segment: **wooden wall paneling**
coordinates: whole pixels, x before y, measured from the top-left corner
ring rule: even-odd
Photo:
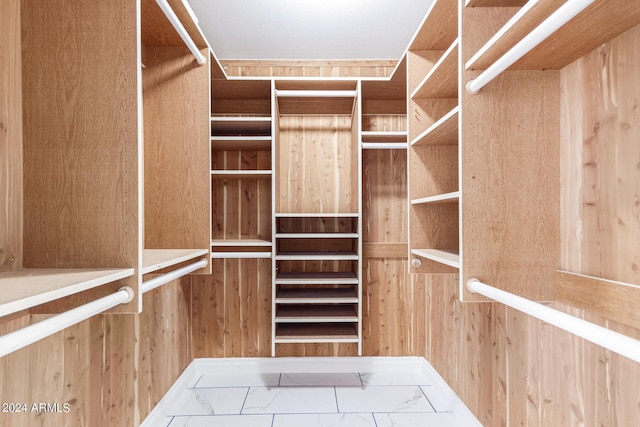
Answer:
[[[144,140],[145,249],[201,249],[210,247],[211,229],[210,192],[208,184],[210,180],[209,66],[197,66],[187,48],[147,47],[147,57],[143,74],[144,118]],[[208,265],[198,273],[211,272]],[[203,49],[202,53],[207,55],[209,50]],[[182,98],[186,102],[176,102]]]
[[[144,309],[139,318],[140,330],[140,346],[138,356],[138,395],[140,415],[142,421],[157,404],[192,360],[191,353],[190,313],[191,306],[190,289],[188,285],[188,278],[172,282],[144,295],[143,305]]]
[[[22,80],[20,6],[20,0],[3,1],[0,7],[0,91],[3,95],[0,99],[0,148],[0,210],[0,273],[21,268],[23,255],[23,175],[22,104]]]
[[[280,126],[280,135],[278,143],[277,176],[277,212],[295,213],[310,212],[355,212],[357,208],[352,186],[357,177],[352,167],[356,153],[351,144],[351,118],[347,116],[284,116],[279,118]]]
[[[635,72],[640,66],[640,55],[635,48],[640,41],[640,25],[632,29],[565,68],[561,71],[562,97],[562,178],[569,184],[562,187],[562,250],[562,269],[578,273],[640,285],[640,254],[636,243],[640,238],[640,224],[637,220],[638,195],[640,191],[640,148],[637,142],[640,135],[640,120],[637,113],[640,88]]]
[[[137,267],[140,261],[139,221],[140,211],[138,179],[139,167],[138,147],[139,141],[138,107],[139,89],[138,74],[136,29],[138,25],[136,5],[126,1],[113,2],[108,8],[96,8],[93,1],[74,2],[54,1],[44,4],[27,0],[21,3],[24,133],[24,267],[80,268],[85,267]],[[130,303],[119,307],[113,311],[139,311],[139,298]],[[134,276],[123,282],[137,291],[139,277]],[[107,285],[113,291],[123,283]]]
[[[192,319],[192,358],[209,357],[269,357],[271,348],[271,259],[221,259],[213,261],[214,273],[208,276],[190,278],[193,308]]]

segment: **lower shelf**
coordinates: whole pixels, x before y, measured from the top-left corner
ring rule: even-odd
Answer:
[[[347,303],[358,304],[358,297],[356,291],[353,287],[345,287],[341,288],[281,288],[277,290],[276,299],[276,304],[316,304],[339,303]]]
[[[357,325],[340,323],[332,324],[314,324],[277,324],[276,331],[275,343],[339,343],[356,343],[360,340],[358,338]]]
[[[310,304],[300,305],[287,304],[278,306],[275,319],[276,323],[352,323],[358,321],[357,309],[354,305],[346,304]]]
[[[414,255],[437,262],[456,268],[460,268],[460,258],[459,254],[457,250],[441,249],[412,249],[411,252]]]
[[[282,272],[277,275],[275,282],[277,284],[284,284],[299,285],[310,284],[327,285],[350,284],[358,284],[359,281],[355,274],[351,272]]]

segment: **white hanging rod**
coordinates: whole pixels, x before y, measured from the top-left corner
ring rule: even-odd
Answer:
[[[582,338],[626,357],[636,362],[640,362],[640,341],[560,311],[485,284],[474,278],[467,280],[466,286],[469,291],[480,294],[548,323],[560,328]]]
[[[118,305],[127,303],[133,300],[135,293],[130,287],[123,287],[116,292],[91,302],[51,317],[36,323],[4,335],[0,337],[0,357],[2,357],[78,323],[103,312]]]
[[[276,90],[276,97],[310,97],[315,98],[326,97],[330,97],[334,98],[339,97],[351,98],[357,96],[357,91],[353,90]]]
[[[407,149],[407,143],[397,142],[362,142],[362,149]]]
[[[141,292],[145,293],[188,274],[199,269],[206,267],[208,263],[206,259],[201,259],[196,262],[186,266],[156,277],[152,279],[143,282],[141,286]]]
[[[200,65],[206,64],[206,58],[201,53],[173,10],[166,0],[156,0],[156,2],[188,48],[196,59],[197,63]]]
[[[568,0],[544,21],[523,38],[514,46],[501,57],[478,76],[467,83],[466,87],[467,91],[473,94],[477,93],[486,85],[538,45],[553,33],[572,19],[596,0]]]

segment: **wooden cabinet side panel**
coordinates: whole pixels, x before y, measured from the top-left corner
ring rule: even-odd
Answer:
[[[207,66],[198,66],[187,48],[147,48],[147,62],[143,70],[144,120],[144,150],[145,248],[209,248],[211,238],[210,181],[209,73]]]
[[[138,180],[138,94],[136,42],[137,15],[135,2],[121,0],[97,8],[95,2],[84,0],[71,3],[57,0],[46,2],[24,0],[22,6],[24,149],[24,267],[137,267],[139,252],[138,225],[139,213]]]

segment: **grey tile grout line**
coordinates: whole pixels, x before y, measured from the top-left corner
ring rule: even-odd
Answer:
[[[201,380],[204,376],[204,374],[201,374],[197,381],[196,382],[191,389],[193,389],[197,388],[197,386]]]
[[[438,412],[433,405],[423,389],[422,386],[418,386],[418,387],[428,402],[430,406],[431,406],[435,413],[439,413]]]
[[[243,415],[242,413],[244,409],[244,407],[246,403],[247,398],[250,391],[251,387],[247,387],[247,391],[241,407],[240,413],[237,415]]]
[[[336,405],[337,413],[340,413],[339,403],[338,402],[336,386],[334,386],[334,394]]]
[[[170,427],[174,420],[175,420],[175,416],[172,416],[170,421],[167,425],[167,427]]]
[[[378,427],[378,425],[376,417],[374,412],[371,413],[371,414],[374,421],[375,427]]]
[[[275,420],[275,414],[276,413],[272,414],[272,418],[271,427],[273,427]]]
[[[362,379],[362,376],[360,372],[358,372],[358,376],[361,384],[361,386],[364,390],[365,386],[364,388],[364,383]]]
[[[279,377],[277,387],[281,387],[280,386],[282,375],[282,373],[279,373]]]

